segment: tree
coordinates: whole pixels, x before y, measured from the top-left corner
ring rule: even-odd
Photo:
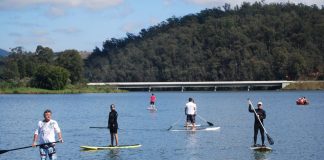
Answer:
[[[56,64],[68,70],[70,74],[70,79],[72,84],[75,84],[82,81],[83,77],[83,61],[78,51],[74,50],[66,50],[61,53],[60,52],[56,60]]]
[[[54,60],[54,53],[52,49],[48,47],[44,47],[40,45],[38,45],[35,52],[37,56],[38,61],[41,63],[52,64]]]
[[[31,82],[31,86],[38,88],[42,88],[46,89],[57,90],[64,89],[68,82],[69,72],[65,69],[64,68],[50,65],[41,65],[37,70]]]

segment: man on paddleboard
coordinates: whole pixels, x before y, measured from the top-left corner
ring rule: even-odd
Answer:
[[[118,121],[117,123],[118,113],[116,112],[115,105],[113,104],[111,104],[110,109],[111,110],[109,114],[108,121],[108,127],[110,131],[111,141],[111,146],[115,146],[113,144],[115,138],[116,146],[118,146],[118,136],[117,132],[118,128]]]
[[[150,107],[153,109],[155,109],[155,105],[156,97],[153,93],[150,98]]]
[[[262,142],[262,146],[265,146],[264,141],[265,139],[264,134],[264,130],[261,124],[259,123],[261,122],[264,126],[263,120],[266,119],[266,114],[265,110],[263,110],[262,102],[258,102],[257,104],[258,108],[256,109],[255,110],[257,114],[256,116],[255,114],[254,131],[254,146],[256,146],[258,130],[260,130],[261,138]],[[253,109],[250,107],[254,107],[250,104],[249,105],[249,112],[254,113]],[[260,121],[259,121],[258,118],[259,117]]]
[[[33,143],[32,145],[34,148],[37,144],[37,140],[38,140],[38,144],[50,143],[52,144],[46,145],[40,145],[40,154],[41,160],[46,160],[47,156],[48,156],[50,160],[56,160],[57,158],[55,147],[55,137],[55,132],[58,134],[59,140],[62,144],[63,143],[62,134],[57,122],[56,121],[51,119],[52,114],[51,110],[45,110],[43,114],[44,118],[44,120],[38,122],[38,126],[34,133]]]
[[[197,111],[197,107],[195,103],[194,102],[193,98],[189,98],[189,102],[187,103],[186,104],[185,110],[185,114],[187,117],[186,122],[186,126],[187,128],[190,123],[192,124],[192,127],[194,130],[195,126],[195,116]]]

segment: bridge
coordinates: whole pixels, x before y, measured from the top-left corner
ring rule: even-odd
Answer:
[[[296,81],[205,81],[203,82],[111,82],[93,83],[89,83],[86,85],[93,86],[101,86],[106,85],[111,86],[118,89],[132,89],[136,88],[139,89],[143,89],[147,88],[150,92],[152,88],[181,88],[181,91],[185,91],[183,90],[188,87],[194,88],[201,87],[213,87],[215,92],[219,87],[246,87],[248,91],[249,91],[251,87],[278,87],[283,88],[291,83],[293,83]]]

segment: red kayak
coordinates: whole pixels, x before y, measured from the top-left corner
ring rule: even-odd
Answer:
[[[299,105],[308,105],[309,103],[309,101],[307,100],[296,100],[296,104]]]

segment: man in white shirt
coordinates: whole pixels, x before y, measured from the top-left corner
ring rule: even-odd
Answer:
[[[36,146],[37,145],[37,141],[38,139],[38,144],[43,144],[48,143],[45,145],[40,145],[40,154],[41,160],[46,160],[48,154],[49,159],[52,160],[56,160],[57,158],[55,147],[55,143],[52,143],[56,141],[55,138],[55,132],[58,134],[59,140],[62,144],[63,143],[62,134],[57,122],[56,121],[51,119],[52,112],[49,110],[45,110],[43,116],[44,116],[44,120],[38,122],[38,126],[34,134],[33,142],[32,146]]]
[[[192,125],[192,129],[196,128],[195,127],[195,116],[197,112],[197,108],[195,103],[194,102],[192,98],[189,98],[189,102],[187,104],[186,102],[185,113],[187,115],[186,126],[187,128],[190,122]]]

